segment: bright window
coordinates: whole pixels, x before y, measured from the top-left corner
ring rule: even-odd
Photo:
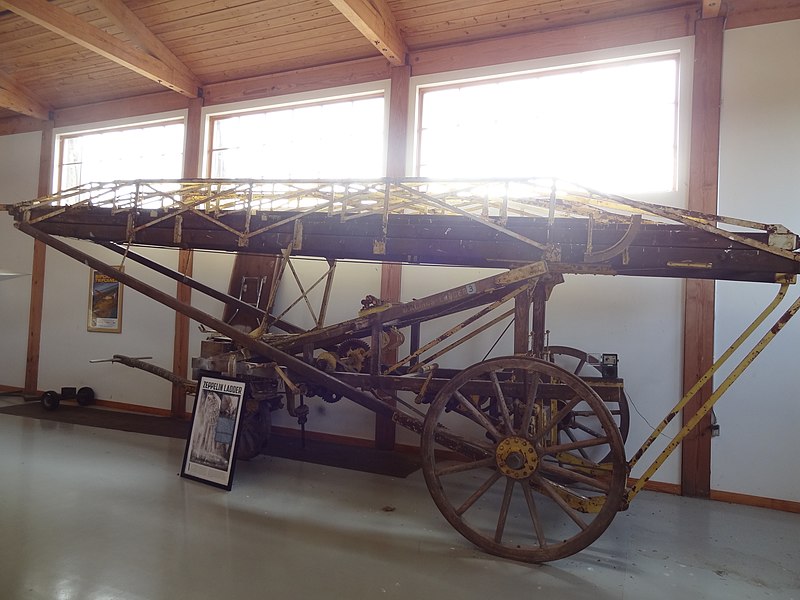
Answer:
[[[676,176],[678,55],[670,56],[570,69],[421,89],[417,156],[419,176],[435,178],[460,177],[503,177],[554,176],[609,192],[649,192],[674,190]]]
[[[384,98],[381,94],[282,107],[243,114],[212,117],[209,168],[209,176],[213,178],[311,179],[316,178],[376,178],[384,176]]]
[[[119,128],[59,136],[59,166],[57,176],[57,189],[63,190],[85,183],[137,179],[174,179],[182,177],[183,162],[184,122],[172,120],[143,126]]]

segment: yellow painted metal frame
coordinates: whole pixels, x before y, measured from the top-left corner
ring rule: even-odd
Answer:
[[[628,504],[637,495],[671,454],[712,408],[717,401],[774,338],[791,318],[800,310],[800,299],[799,297],[739,363],[677,434],[629,489],[625,497]],[[629,469],[634,466],[668,425],[683,408],[742,345],[778,306],[786,295],[790,283],[784,282],[773,300],[742,333],[736,340],[684,396],[654,430],[628,463]]]

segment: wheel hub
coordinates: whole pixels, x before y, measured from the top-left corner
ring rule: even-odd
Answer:
[[[538,455],[533,445],[527,440],[521,437],[513,436],[504,439],[496,446],[496,462],[498,467],[504,475],[516,479],[523,479],[528,477],[534,473],[538,467],[539,463]]]

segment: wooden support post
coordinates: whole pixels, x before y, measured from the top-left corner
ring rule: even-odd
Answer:
[[[518,295],[515,299],[514,328],[514,354],[526,354],[530,349],[531,317],[531,296],[529,290]]]
[[[183,174],[184,178],[193,178],[198,176],[200,167],[202,117],[202,98],[190,99],[186,123]],[[176,311],[175,324],[172,372],[180,378],[186,379],[188,374],[189,348],[189,318]],[[173,383],[171,399],[171,416],[181,418],[186,414],[186,387],[178,383]],[[180,249],[178,260],[178,271],[184,275],[191,276],[193,267],[193,251],[189,249]],[[177,286],[177,301],[187,304],[191,304],[191,287],[180,283]]]
[[[542,358],[545,344],[546,324],[546,309],[547,289],[544,283],[540,280],[531,292],[532,298],[532,322],[531,351],[535,357]]]
[[[46,244],[35,239],[33,251],[28,331],[24,391],[35,394],[38,390],[38,378],[41,336],[43,310],[46,252]],[[43,125],[41,144],[37,195],[42,196],[51,193],[51,185],[53,173],[53,166],[54,122],[50,120]]]
[[[410,66],[397,66],[391,68],[391,84],[389,110],[387,167],[387,177],[405,177],[408,118],[408,100],[411,70]],[[383,263],[381,275],[381,300],[396,302],[400,300],[401,277],[402,269],[401,265],[396,263]],[[389,450],[394,448],[396,436],[396,428],[394,422],[377,414],[375,428],[375,446],[379,449]],[[392,365],[397,361],[397,349],[387,359]]]
[[[410,346],[409,350],[410,354],[416,353],[420,346],[420,342],[421,326],[419,322],[410,325]],[[416,365],[420,360],[416,357],[410,361],[410,366]]]
[[[724,32],[724,16],[698,20],[695,27],[695,61],[694,65],[688,209],[706,213],[717,214],[722,53]],[[684,302],[684,335],[683,388],[684,394],[713,363],[714,345],[714,316],[715,286],[714,281],[686,280]],[[711,448],[711,416],[707,415],[682,443],[681,488],[683,495],[710,498]],[[711,394],[713,385],[709,382],[683,410],[683,424],[688,421]]]
[[[397,263],[383,263],[381,274],[381,299],[396,302],[400,299],[401,271],[403,267]],[[390,450],[394,448],[396,437],[396,428],[393,420],[377,414],[375,426],[375,448],[383,450]],[[373,338],[372,345],[372,360],[373,364],[380,361],[380,353]],[[387,363],[392,364],[397,363],[398,355],[396,347],[386,357]]]
[[[175,319],[173,358],[172,370],[174,375],[181,378],[187,378],[189,355],[189,330],[190,322],[188,317],[176,312]],[[186,412],[186,390],[184,386],[178,383],[173,383],[171,402],[171,417],[182,418]],[[180,249],[178,260],[178,272],[191,277],[193,270],[193,250]],[[177,286],[177,301],[187,304],[191,304],[191,288],[180,282]]]

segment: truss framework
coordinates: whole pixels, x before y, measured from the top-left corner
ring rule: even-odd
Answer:
[[[799,272],[798,237],[783,226],[641,202],[550,178],[434,181],[420,178],[381,180],[233,180],[211,179],[143,180],[91,183],[13,206],[15,217],[51,234],[121,243],[137,243],[283,254],[289,244],[293,255],[372,260],[510,267],[545,259],[553,270],[566,273],[592,273],[780,281]]]

